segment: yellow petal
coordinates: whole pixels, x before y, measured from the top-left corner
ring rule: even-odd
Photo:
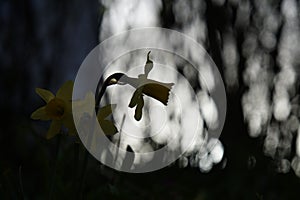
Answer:
[[[142,117],[142,111],[144,104],[144,102],[143,97],[139,98],[138,101],[137,106],[135,110],[135,114],[134,116],[137,121],[139,121]]]
[[[72,98],[73,84],[74,84],[73,81],[68,81],[64,83],[61,87],[56,94],[56,98],[57,97],[67,102],[71,102]]]
[[[97,115],[98,120],[102,120],[109,116],[115,108],[116,106],[116,104],[110,104],[108,105],[107,105],[101,108],[100,109]]]
[[[68,130],[68,134],[71,135],[76,135],[76,129],[73,119],[72,114],[68,114],[63,120],[63,124]]]
[[[164,83],[152,80],[150,80],[148,84],[143,85],[143,93],[153,98],[154,98],[159,101],[165,105],[167,105],[170,91],[171,90],[174,83]]]
[[[60,133],[62,122],[58,120],[53,120],[47,133],[46,138],[49,139],[50,139],[56,135]]]
[[[44,106],[40,108],[35,111],[31,114],[31,118],[35,120],[50,120],[49,116],[47,116],[46,111],[46,106]]]
[[[72,105],[74,109],[73,110],[74,114],[78,116],[83,116],[85,112],[86,113],[90,116],[93,116],[93,114],[95,111],[95,97],[93,92],[88,92],[85,97],[84,100],[79,100],[73,101],[73,105]]]
[[[47,90],[40,88],[36,88],[36,90],[35,90],[38,95],[47,103],[52,99],[55,97],[53,93]]]
[[[55,98],[50,101],[45,107],[46,107],[45,109],[48,116],[52,119],[57,120],[61,120],[64,116],[66,112],[66,108],[65,103],[64,101],[60,99],[55,97]]]
[[[102,129],[105,135],[113,135],[117,133],[118,131],[114,124],[110,121],[106,120],[102,120],[100,121],[99,122],[100,126]]]
[[[128,106],[131,108],[135,107],[137,105],[139,98],[143,98],[142,97],[143,86],[141,87],[139,87],[134,93],[132,97]]]

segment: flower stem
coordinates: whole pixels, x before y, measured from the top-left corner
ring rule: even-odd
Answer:
[[[79,179],[78,174],[79,158],[79,143],[75,143],[74,146],[74,164],[73,179],[74,177],[73,182],[73,186],[72,188],[76,189],[77,187],[78,181]]]
[[[122,130],[125,120],[126,117],[124,113],[122,120],[119,133],[119,139],[117,143],[116,154],[115,153],[116,156],[114,160],[114,165],[116,165],[117,157],[118,159],[119,150],[121,142],[121,136]]]
[[[83,165],[81,176],[80,175],[79,189],[78,191],[80,192],[78,196],[80,198],[78,199],[83,199],[84,182],[85,181],[86,169],[87,169],[89,152],[86,149],[85,151]]]
[[[107,79],[103,82],[102,76],[98,82],[95,95],[95,108],[96,116],[97,116],[99,109],[101,100],[105,92],[108,85],[109,79]],[[88,162],[88,160],[89,152],[85,149],[83,165],[80,177],[78,192],[79,192],[78,198],[81,199],[83,199],[84,183],[84,181],[86,173]],[[101,82],[102,84],[101,90],[100,88]]]
[[[20,166],[19,169],[19,178],[20,190],[22,199],[25,199],[24,191],[23,187],[23,183],[21,173],[22,166]]]
[[[53,197],[54,187],[55,181],[57,170],[58,161],[60,148],[61,142],[61,135],[63,134],[58,134],[57,139],[56,151],[54,169],[53,168],[52,179],[50,189],[49,196],[49,200],[51,200]]]

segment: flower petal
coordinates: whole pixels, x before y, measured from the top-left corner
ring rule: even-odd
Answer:
[[[142,97],[138,99],[137,105],[135,110],[135,114],[134,116],[137,121],[139,121],[142,117],[142,111],[144,106],[144,102],[143,97]]]
[[[51,91],[44,89],[40,88],[36,88],[35,90],[38,95],[47,103],[52,99],[55,97],[53,93]]]
[[[47,116],[46,111],[46,106],[44,106],[39,108],[31,114],[31,118],[35,120],[50,120],[49,116]]]
[[[143,86],[143,93],[159,101],[165,105],[167,105],[170,91],[172,88],[174,84],[175,83],[164,83],[152,80],[150,80],[144,85]]]
[[[73,86],[74,85],[73,81],[68,81],[64,83],[61,87],[56,94],[56,98],[57,97],[67,102],[71,102],[72,98]]]
[[[131,108],[135,107],[137,105],[139,98],[143,98],[142,97],[143,86],[141,87],[140,87],[137,89],[136,90],[133,95],[128,106]]]
[[[94,92],[88,92],[85,96],[84,100],[74,100],[72,104],[73,109],[72,111],[76,116],[80,116],[80,117],[84,115],[84,113],[86,113],[90,116],[93,116],[93,114],[95,111],[95,97],[93,93]]]
[[[100,126],[102,129],[105,135],[113,135],[117,133],[118,131],[114,124],[110,121],[106,120],[100,120],[99,122]]]
[[[116,107],[116,104],[109,104],[101,108],[100,109],[97,115],[98,120],[102,120],[109,116],[113,111]]]
[[[72,114],[68,114],[63,120],[63,124],[68,130],[68,134],[71,135],[76,135],[77,131],[76,133],[76,128],[74,122]]]
[[[53,120],[47,133],[46,137],[47,139],[51,139],[51,138],[60,133],[62,122],[57,120]]]

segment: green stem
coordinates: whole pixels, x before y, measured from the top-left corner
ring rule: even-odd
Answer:
[[[101,90],[100,88],[101,82],[102,84],[102,80],[101,78],[98,82],[95,97],[95,106],[96,104],[95,108],[96,116],[97,116],[99,109],[101,100],[105,92],[110,80],[108,79],[105,80],[102,85]],[[79,192],[78,198],[81,199],[83,199],[84,183],[84,181],[86,173],[88,162],[89,158],[88,160],[89,153],[86,149],[85,151],[83,165],[82,171],[80,177],[78,192]]]
[[[119,151],[121,140],[121,136],[122,130],[125,120],[126,117],[124,113],[122,120],[119,133],[119,141],[117,142],[116,155],[115,159],[114,160],[114,164],[115,166],[118,157]]]
[[[20,186],[21,198],[24,199],[25,199],[24,191],[23,187],[23,183],[22,179],[21,172],[22,167],[20,165],[19,170],[19,182]]]
[[[74,164],[73,179],[74,177],[73,182],[73,186],[72,188],[76,189],[78,182],[77,182],[79,178],[78,175],[79,158],[79,143],[75,143],[74,148]]]
[[[57,170],[58,161],[60,148],[61,142],[61,134],[58,134],[57,139],[56,151],[54,169],[53,168],[52,179],[50,189],[49,196],[49,200],[51,200],[53,197],[54,187],[55,181]]]
[[[8,169],[3,172],[3,186],[5,186],[4,191],[6,192],[7,196],[6,196],[7,198],[10,197],[10,199],[17,199],[17,197],[14,191],[16,191],[16,189],[13,185],[12,181],[10,180],[12,180],[11,171],[12,170]],[[0,178],[2,178],[1,176]]]
[[[86,149],[85,151],[83,165],[82,172],[80,178],[79,186],[79,190],[78,190],[80,193],[78,197],[80,198],[78,199],[83,199],[84,182],[85,181],[86,169],[87,169],[89,152]]]

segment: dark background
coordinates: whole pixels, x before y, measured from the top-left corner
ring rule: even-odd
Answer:
[[[0,111],[1,115],[0,138],[0,199],[72,199],[76,198],[93,199],[196,199],[299,199],[300,180],[291,169],[288,173],[278,173],[278,163],[276,159],[265,156],[263,152],[263,137],[251,138],[248,134],[241,107],[241,98],[247,88],[240,77],[238,81],[239,87],[227,90],[228,111],[224,129],[220,139],[226,151],[223,160],[208,173],[203,173],[197,168],[180,168],[177,163],[173,165],[155,172],[143,174],[130,174],[118,172],[105,167],[91,156],[85,157],[84,149],[72,140],[64,136],[50,140],[43,138],[49,123],[39,123],[30,119],[30,114],[44,102],[35,94],[34,88],[39,87],[46,88],[54,92],[67,80],[74,80],[78,69],[85,56],[98,44],[99,29],[104,8],[96,1],[88,1],[76,0],[71,3],[67,1],[25,1],[15,1],[1,0],[0,5],[0,22],[1,26],[0,37],[0,79],[1,95]],[[247,27],[235,26],[238,6],[234,6],[226,2],[220,6],[214,4],[207,0],[205,16],[207,25],[207,49],[222,74],[224,67],[221,53],[222,45],[218,39],[218,34],[231,30],[235,36],[240,57],[238,74],[242,77],[245,61],[241,54],[242,44]],[[171,8],[173,1],[164,0],[161,15],[161,23],[163,27],[170,28],[178,26]],[[274,9],[279,9],[282,1],[270,1]],[[61,145],[56,162],[57,146],[60,139]],[[288,155],[291,159],[295,153],[293,144],[293,151]],[[89,160],[87,166],[83,164],[85,159]],[[276,46],[272,55],[276,57]],[[255,13],[255,5],[251,13]],[[279,30],[277,39],[281,36]]]

